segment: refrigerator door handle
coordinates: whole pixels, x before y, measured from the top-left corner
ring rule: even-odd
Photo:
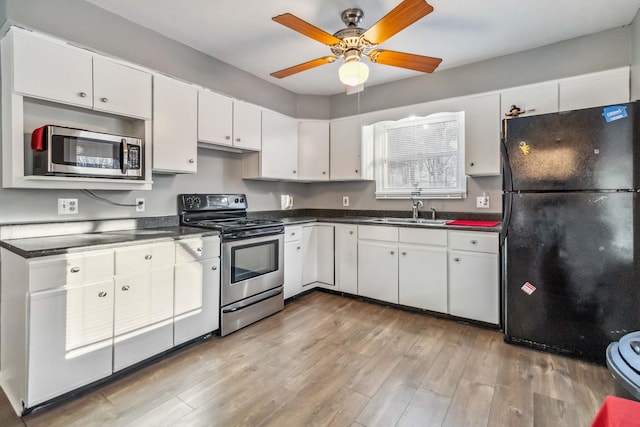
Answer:
[[[503,247],[506,238],[508,234],[509,226],[512,210],[512,203],[513,193],[509,192],[503,192],[503,211],[502,228],[500,234],[500,246]]]
[[[507,192],[509,191],[513,191],[513,187],[512,172],[509,160],[509,157],[507,149],[507,137],[508,119],[503,119],[503,131],[501,137],[501,149],[502,167],[503,173],[502,177],[503,181],[503,191]]]

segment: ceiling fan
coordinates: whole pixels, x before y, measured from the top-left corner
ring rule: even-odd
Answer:
[[[403,0],[400,4],[368,29],[358,27],[364,15],[363,11],[357,7],[342,11],[341,18],[346,27],[332,35],[289,13],[282,14],[272,18],[276,22],[328,46],[333,54],[309,61],[272,73],[273,77],[282,78],[326,64],[334,62],[338,59],[343,58],[344,62],[339,71],[340,80],[347,86],[357,86],[365,82],[368,77],[368,67],[361,60],[362,56],[366,56],[371,62],[430,73],[436,69],[443,59],[438,58],[381,49],[376,49],[377,46],[413,23],[432,12],[435,9],[424,0]]]

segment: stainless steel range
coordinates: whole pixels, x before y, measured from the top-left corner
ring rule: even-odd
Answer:
[[[252,218],[247,216],[248,203],[244,194],[182,194],[177,197],[181,224],[196,227],[220,230],[221,236],[221,290],[220,335],[224,336],[241,328],[283,309],[284,303],[283,293],[284,273],[283,264],[284,256],[284,225],[279,221]]]

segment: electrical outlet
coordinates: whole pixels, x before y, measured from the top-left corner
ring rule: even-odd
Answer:
[[[489,196],[485,196],[487,195],[483,196],[477,197],[477,208],[489,208]]]
[[[78,199],[58,199],[58,215],[71,215],[78,214],[79,206]]]
[[[145,210],[145,199],[143,198],[137,198],[135,199],[136,207],[136,212],[144,212]]]
[[[348,207],[349,205],[349,196],[343,196],[342,201],[343,207]]]

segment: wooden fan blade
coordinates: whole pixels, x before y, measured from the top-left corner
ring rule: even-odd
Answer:
[[[319,42],[328,45],[340,44],[341,40],[334,36],[318,28],[295,16],[289,13],[286,13],[272,18],[272,20],[279,23]]]
[[[363,34],[363,38],[373,45],[379,44],[383,42],[400,31],[433,11],[435,9],[424,0],[405,0],[377,22]]]
[[[322,65],[334,62],[337,58],[334,56],[324,56],[326,57],[319,58],[303,63],[294,66],[272,73],[271,72],[271,76],[278,78],[282,78]]]
[[[432,73],[439,65],[443,60],[439,58],[418,55],[401,52],[375,49],[371,51],[368,56],[372,62],[381,64],[410,69],[427,73]]]

